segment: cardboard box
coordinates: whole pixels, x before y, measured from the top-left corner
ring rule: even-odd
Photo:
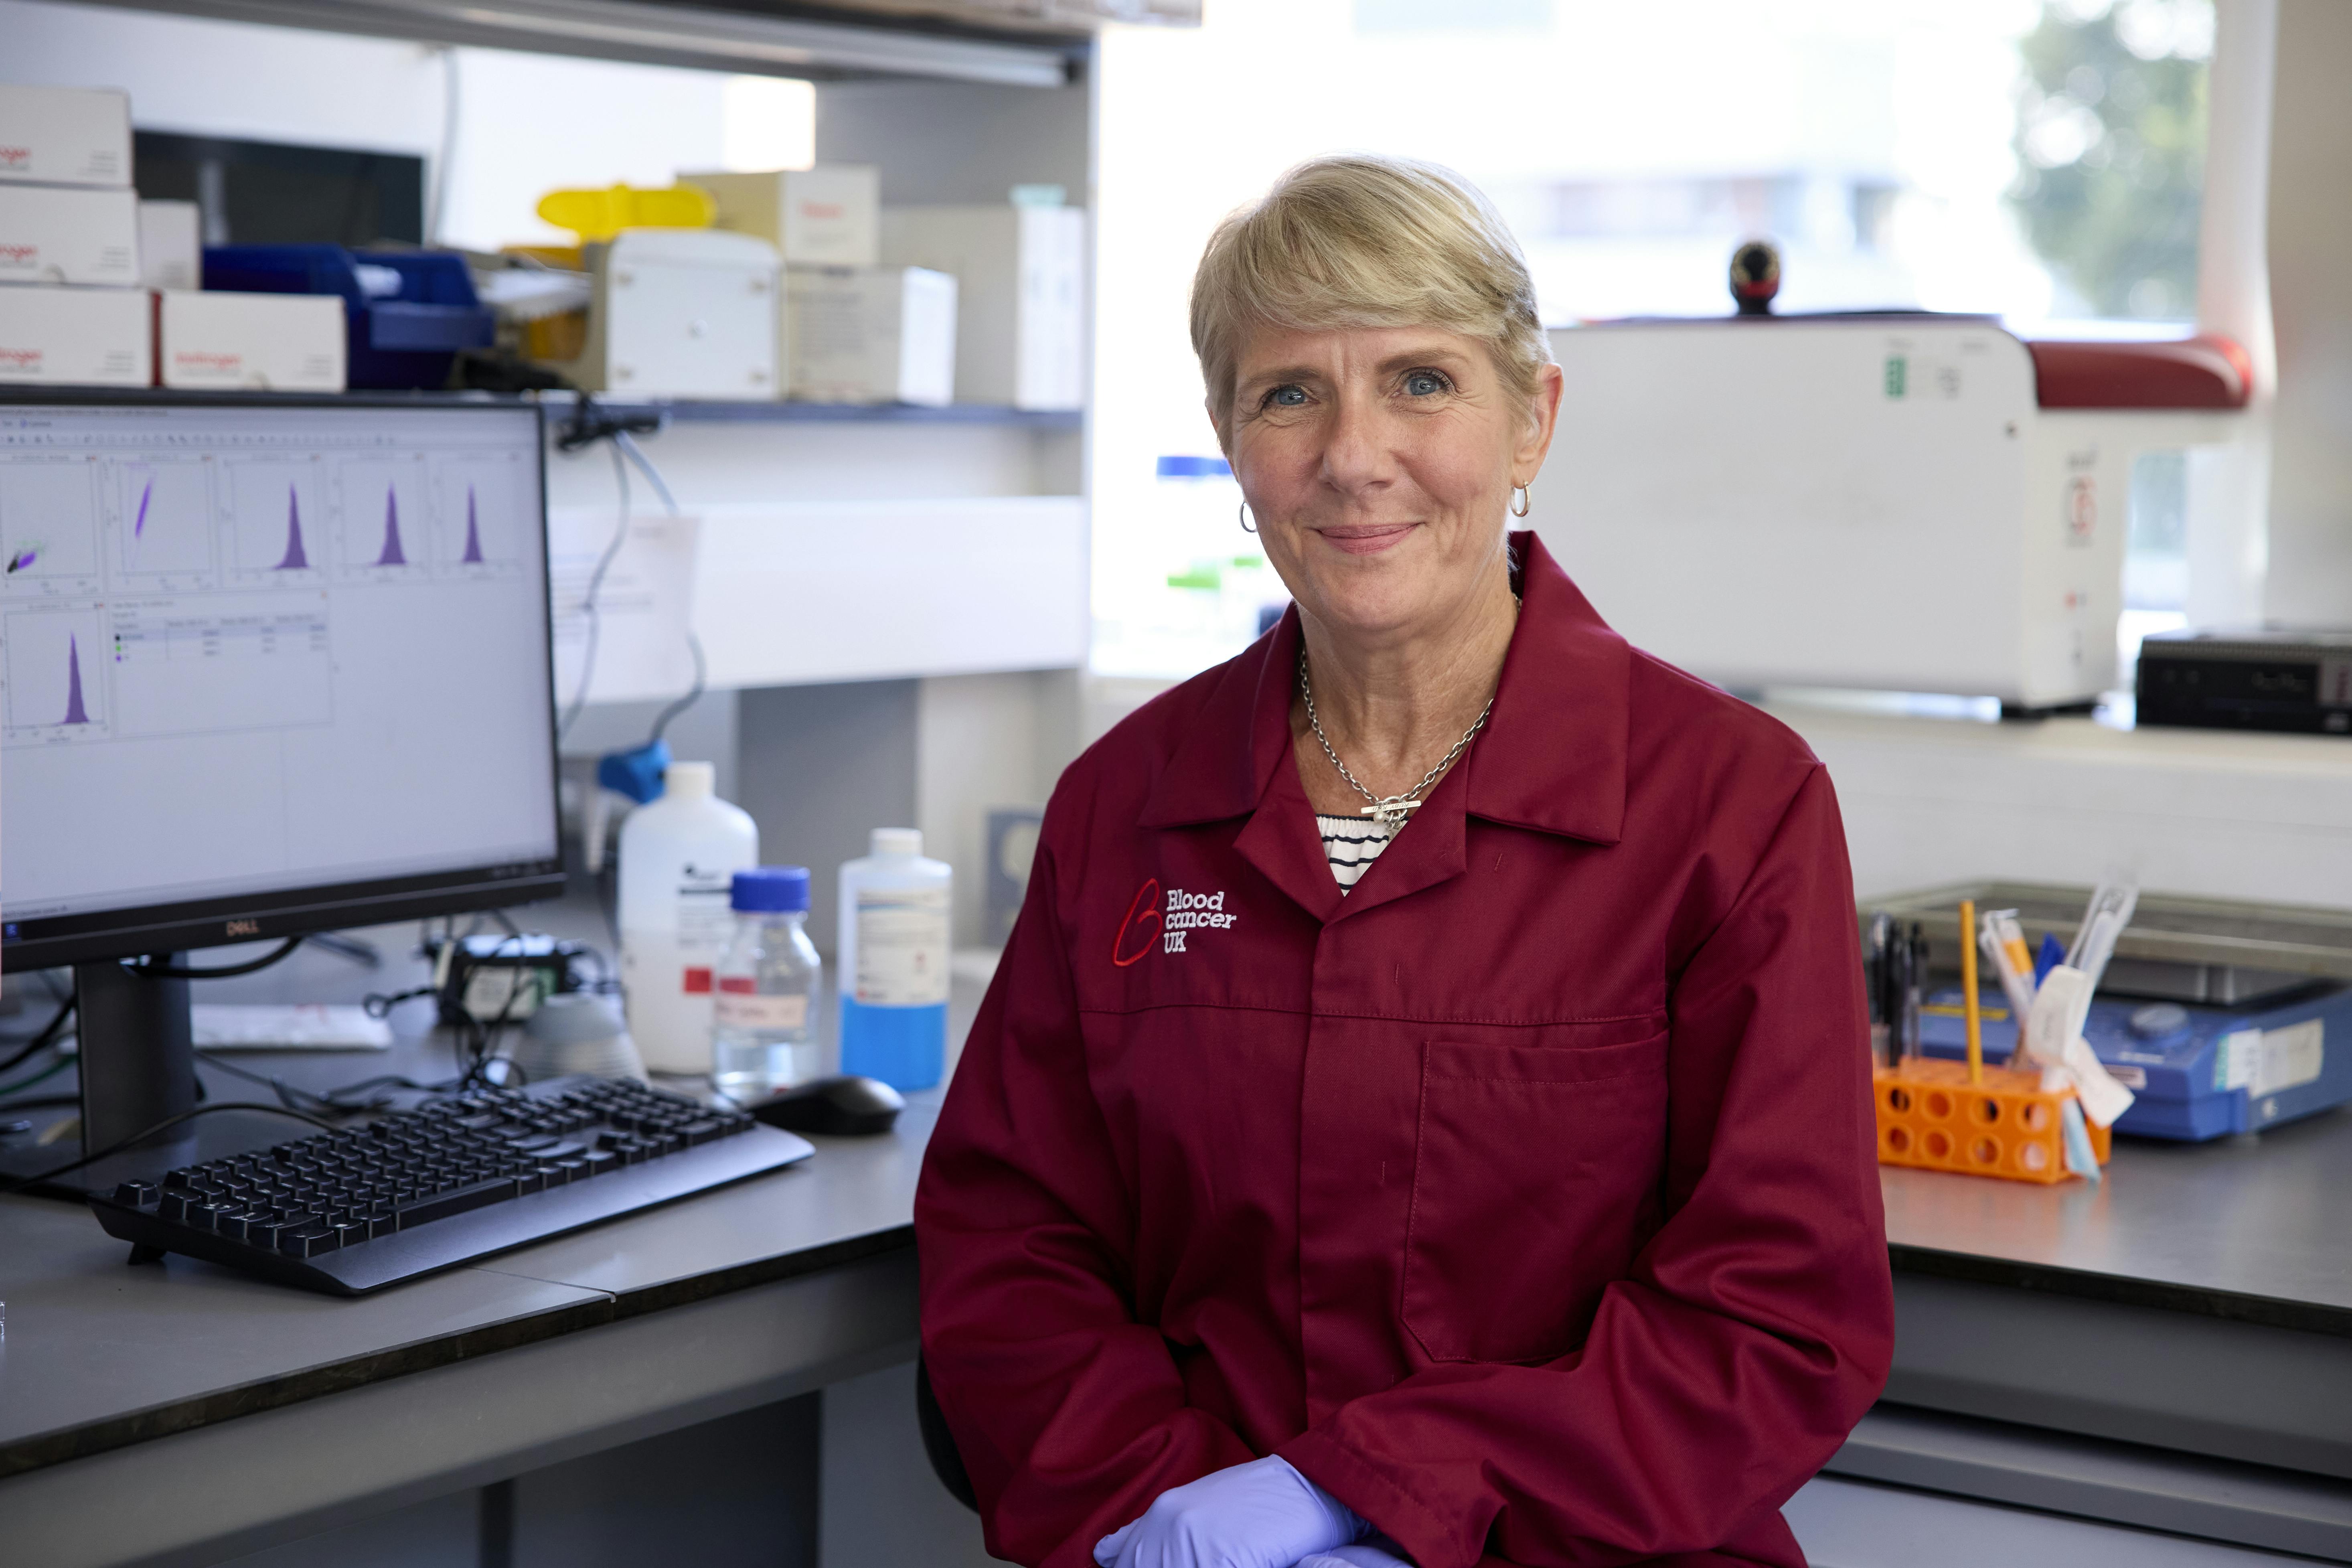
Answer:
[[[0,184],[0,283],[135,287],[140,283],[137,198],[134,192]]]
[[[142,286],[156,290],[195,290],[202,287],[202,242],[200,208],[193,202],[165,200],[142,200],[138,205],[139,254]]]
[[[128,188],[133,173],[129,95],[120,90],[0,84],[0,181]]]
[[[884,265],[921,267],[950,273],[959,280],[956,401],[1040,410],[1076,410],[1083,405],[1086,384],[1085,280],[1086,214],[1081,208],[997,205],[887,208],[881,217],[881,245]]]
[[[714,223],[719,228],[758,237],[777,247],[785,266],[873,267],[877,264],[878,171],[872,166],[838,164],[797,171],[685,174],[678,179],[709,191],[719,205]]]
[[[53,385],[146,386],[152,383],[152,297],[142,289],[0,289],[0,383]]]
[[[946,274],[918,268],[792,268],[786,270],[785,355],[791,396],[813,401],[945,405],[953,399],[958,283]]]
[[[237,389],[320,392],[344,391],[346,377],[345,305],[339,295],[289,295],[215,291],[167,291],[158,296],[157,359],[160,384],[175,389]]]
[[[782,309],[775,247],[752,237],[709,229],[639,228],[622,231],[609,242],[584,247],[593,289],[585,343],[577,359],[548,363],[578,388],[642,397],[772,400],[782,395],[777,358]]]

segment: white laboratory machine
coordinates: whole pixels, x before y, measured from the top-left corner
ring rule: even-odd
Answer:
[[[2139,454],[2232,440],[2249,385],[2243,353],[2225,340],[2027,343],[1986,317],[1892,314],[1613,322],[1554,331],[1551,342],[1566,379],[1557,439],[1533,499],[1540,534],[1602,616],[1635,645],[1733,689],[1822,686],[1998,697],[2011,710],[2043,710],[2087,702],[2115,685],[2131,465]]]

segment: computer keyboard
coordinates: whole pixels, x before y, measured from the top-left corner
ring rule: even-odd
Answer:
[[[794,1163],[814,1152],[804,1139],[637,1082],[571,1077],[517,1089],[482,1089],[378,1117],[368,1123],[126,1183],[90,1202],[105,1230],[135,1245],[189,1255],[310,1289],[347,1295],[360,1294]]]

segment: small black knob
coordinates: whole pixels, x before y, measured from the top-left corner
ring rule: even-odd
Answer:
[[[1771,314],[1770,305],[1780,286],[1780,258],[1772,244],[1760,239],[1745,242],[1736,249],[1729,268],[1729,288],[1740,316],[1759,316]]]

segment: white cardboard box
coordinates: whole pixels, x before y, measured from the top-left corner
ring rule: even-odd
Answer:
[[[152,383],[152,297],[143,290],[103,289],[0,289],[0,383],[63,385],[147,386]]]
[[[586,344],[579,358],[555,365],[579,388],[644,397],[773,400],[782,394],[777,358],[781,309],[779,273],[774,247],[755,237],[712,229],[648,228],[624,229],[607,244],[586,247],[593,290]]]
[[[871,268],[877,263],[878,170],[867,165],[836,164],[799,171],[685,174],[679,180],[708,190],[718,203],[715,226],[763,238],[778,247],[784,264]]]
[[[789,365],[789,395],[814,401],[945,405],[953,400],[957,305],[957,280],[947,274],[919,268],[847,268],[794,267],[785,270],[785,361]]]
[[[126,188],[132,178],[131,135],[128,94],[119,90],[0,84],[0,181]]]
[[[131,189],[105,190],[0,184],[0,283],[135,287],[140,283],[137,196]]]
[[[173,200],[142,200],[138,205],[138,233],[142,282],[145,288],[161,290],[194,290],[202,288],[201,212],[196,203]]]
[[[881,224],[882,259],[887,266],[915,266],[948,272],[960,280],[956,400],[1045,411],[1081,408],[1085,393],[1085,211],[1081,208],[1005,205],[911,206],[885,209]]]
[[[167,291],[159,296],[157,350],[160,384],[174,389],[254,389],[285,391],[335,392],[345,389],[346,338],[343,300],[339,296],[205,291]]]

